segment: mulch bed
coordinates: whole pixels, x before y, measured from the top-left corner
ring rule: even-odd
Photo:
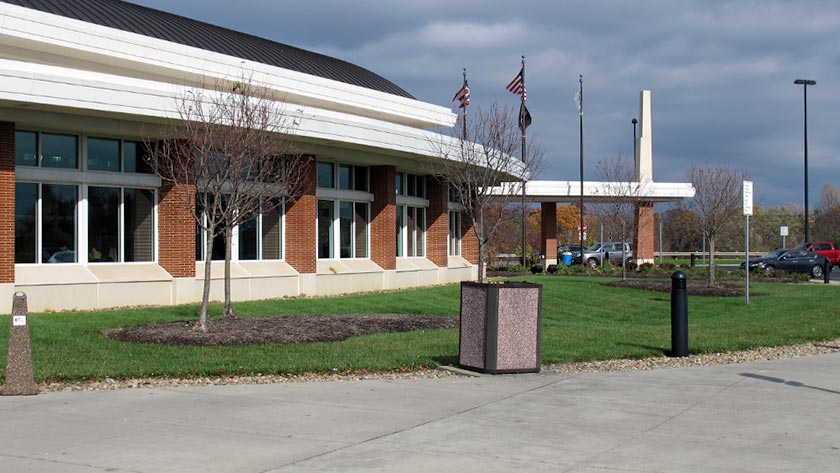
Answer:
[[[688,295],[697,296],[741,297],[744,296],[744,289],[743,284],[739,285],[726,283],[719,283],[714,287],[708,287],[707,281],[693,281],[689,280],[686,287]],[[613,281],[601,283],[606,286],[618,287],[670,293],[672,289],[672,283],[668,280],[629,279],[625,281]],[[755,292],[751,290],[750,295],[765,295],[762,293]]]
[[[378,314],[374,315],[295,316],[223,318],[210,320],[208,332],[201,332],[194,329],[196,321],[182,321],[118,329],[108,332],[106,336],[113,339],[127,342],[206,346],[211,345],[247,345],[277,343],[284,344],[294,344],[318,342],[336,342],[357,336],[378,333],[405,332],[419,330],[449,329],[458,327],[460,321],[456,317],[416,315]]]

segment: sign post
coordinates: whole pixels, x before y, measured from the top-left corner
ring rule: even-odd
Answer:
[[[780,229],[780,236],[782,236],[783,240],[782,248],[786,248],[786,238],[788,235],[788,227],[786,226],[781,226]]]
[[[745,303],[749,305],[749,282],[750,278],[749,255],[749,218],[753,213],[753,181],[743,180],[743,213],[745,217]]]

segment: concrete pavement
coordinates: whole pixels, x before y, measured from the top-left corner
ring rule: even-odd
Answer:
[[[840,346],[835,354],[779,361],[652,371],[569,375],[548,374],[401,380],[377,380],[57,393],[0,399],[0,472],[356,472],[379,471],[410,472],[468,471],[483,472],[753,472],[840,471]]]

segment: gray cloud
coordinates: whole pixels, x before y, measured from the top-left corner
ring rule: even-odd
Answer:
[[[755,182],[756,193],[768,206],[802,202],[802,89],[791,82],[798,77],[817,79],[818,85],[809,89],[809,162],[812,202],[817,202],[822,186],[833,180],[840,140],[834,126],[840,113],[840,49],[840,6],[832,1],[648,1],[642,2],[566,1],[489,2],[456,0],[407,1],[344,1],[274,2],[262,0],[179,2],[140,0],[142,4],[345,59],[368,68],[394,81],[422,100],[447,106],[460,81],[462,67],[468,68],[474,106],[498,101],[515,106],[518,100],[503,88],[518,71],[520,54],[527,55],[528,105],[534,119],[528,135],[545,149],[552,162],[542,179],[577,179],[578,119],[573,99],[579,73],[585,76],[585,167],[591,172],[598,160],[632,154],[632,119],[638,112],[638,94],[641,89],[653,90],[654,178],[661,181],[680,181],[689,164],[722,162],[745,168]]]

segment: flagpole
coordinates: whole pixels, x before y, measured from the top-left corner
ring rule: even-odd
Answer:
[[[581,259],[581,265],[586,266],[583,255],[584,255],[584,206],[583,202],[584,192],[584,185],[583,178],[584,174],[583,153],[583,85],[582,74],[579,77],[579,126],[580,172],[579,176],[580,182],[580,224],[579,228]]]
[[[525,209],[526,187],[526,181],[524,177],[523,178],[521,201],[521,210],[522,214],[521,221],[521,240],[522,262],[523,270],[526,270],[527,261],[526,258],[526,224]],[[526,164],[526,126],[520,126],[521,132],[521,156],[523,164]],[[525,98],[525,56],[522,54],[522,91],[520,95],[522,104],[524,104]],[[520,120],[521,118],[521,110],[520,112]]]
[[[466,141],[467,139],[467,108],[469,108],[465,105],[462,106],[463,110],[463,140]],[[463,68],[463,73],[464,87],[466,87],[467,81],[467,77],[466,68]]]

